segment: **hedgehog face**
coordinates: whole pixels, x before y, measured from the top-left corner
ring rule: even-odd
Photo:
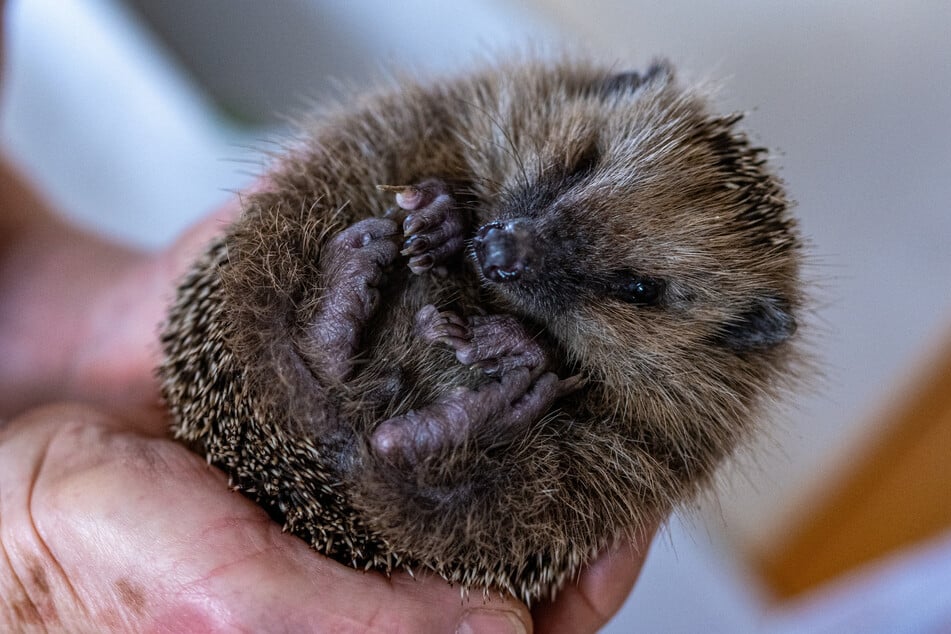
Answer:
[[[734,127],[740,118],[711,116],[699,98],[671,88],[669,75],[653,72],[651,81],[632,81],[629,74],[605,78],[602,90],[577,91],[573,100],[556,91],[538,119],[530,112],[514,126],[532,141],[512,150],[520,163],[472,240],[471,261],[487,287],[515,311],[545,324],[578,366],[604,370],[600,382],[626,393],[645,388],[649,398],[709,400],[709,395],[672,393],[670,386],[691,385],[674,377],[695,375],[734,391],[760,368],[776,360],[774,352],[795,332],[798,305],[799,239],[779,181],[764,166],[764,156]],[[622,400],[643,400],[634,394],[622,394]]]

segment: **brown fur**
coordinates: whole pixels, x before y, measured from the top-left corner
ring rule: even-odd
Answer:
[[[255,498],[319,551],[352,565],[388,571],[398,566],[430,568],[467,588],[499,587],[527,601],[550,595],[596,551],[620,533],[633,533],[664,516],[708,481],[713,470],[753,429],[762,404],[776,394],[798,359],[794,321],[801,307],[799,239],[781,185],[735,125],[739,118],[714,115],[701,92],[680,88],[664,66],[629,86],[608,68],[584,62],[540,63],[531,60],[430,84],[406,81],[322,116],[300,144],[290,149],[269,175],[270,188],[247,199],[242,217],[185,279],[163,335],[167,358],[161,371],[177,434],[230,474],[236,486]],[[642,308],[580,289],[569,298],[521,297],[481,281],[470,263],[459,262],[445,278],[412,274],[399,262],[382,285],[380,308],[366,328],[356,371],[344,382],[327,379],[305,361],[321,353],[307,348],[306,327],[320,302],[328,263],[320,260],[325,241],[359,219],[383,215],[393,199],[374,186],[417,182],[436,177],[448,183],[473,230],[513,205],[547,210],[546,231],[578,237],[576,256],[564,265],[594,287],[614,269],[644,271],[667,281],[663,305]],[[554,352],[555,369],[562,378],[581,372],[588,382],[525,432],[511,437],[483,438],[475,434],[412,465],[392,465],[375,457],[365,441],[379,421],[428,404],[458,385],[474,387],[491,379],[456,362],[451,353],[413,336],[413,314],[426,303],[452,307],[461,314],[513,313]],[[340,429],[340,434],[317,437],[322,429]],[[329,401],[318,388],[332,382]]]

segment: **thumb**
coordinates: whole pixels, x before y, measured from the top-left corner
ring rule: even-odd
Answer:
[[[175,284],[192,264],[204,251],[212,239],[224,233],[228,226],[240,216],[242,205],[242,197],[261,190],[263,186],[263,180],[246,192],[233,197],[226,203],[210,214],[202,218],[188,228],[164,251],[160,254],[158,264],[162,269],[161,279],[169,283]]]

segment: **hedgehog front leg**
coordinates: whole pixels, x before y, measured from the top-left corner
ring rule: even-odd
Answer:
[[[440,274],[445,274],[444,262],[464,249],[464,224],[462,216],[446,184],[438,179],[429,179],[417,185],[400,188],[396,196],[397,205],[407,213],[402,223],[405,237],[401,254],[409,257],[408,266],[413,273],[420,274],[430,271]]]
[[[398,249],[396,241],[399,231],[395,221],[384,218],[369,218],[356,223],[342,231],[323,247],[320,262],[324,274],[322,295],[318,307],[307,328],[303,352],[314,369],[330,380],[343,381],[350,375],[363,329],[378,305],[380,295],[377,286],[382,278],[384,269],[396,258]]]
[[[433,306],[426,306],[416,315],[417,335],[428,341],[446,343],[454,349],[460,362],[478,367],[496,378],[474,390],[460,386],[431,405],[385,421],[378,426],[371,437],[371,445],[378,454],[388,459],[418,463],[429,454],[447,446],[461,445],[474,439],[485,438],[494,442],[513,436],[548,412],[559,397],[577,389],[581,383],[580,376],[562,380],[554,373],[545,371],[548,361],[544,351],[513,317],[502,315],[475,317],[466,320],[452,312],[440,312]]]

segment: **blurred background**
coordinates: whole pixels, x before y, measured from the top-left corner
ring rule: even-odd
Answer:
[[[763,440],[724,470],[717,491],[678,514],[655,543],[637,590],[607,632],[951,632],[951,418],[951,3],[918,1],[896,3],[733,0],[725,2],[571,0],[484,0],[377,2],[369,0],[31,0],[11,3],[6,23],[7,56],[0,126],[2,149],[75,221],[132,244],[156,249],[253,180],[274,140],[288,134],[287,118],[345,86],[369,85],[388,68],[414,68],[423,74],[462,68],[489,54],[567,42],[623,66],[642,67],[658,55],[674,61],[683,80],[716,80],[722,109],[748,111],[746,125],[758,142],[772,148],[811,245],[807,274],[815,284],[816,309],[806,329],[823,375],[771,420]]]

